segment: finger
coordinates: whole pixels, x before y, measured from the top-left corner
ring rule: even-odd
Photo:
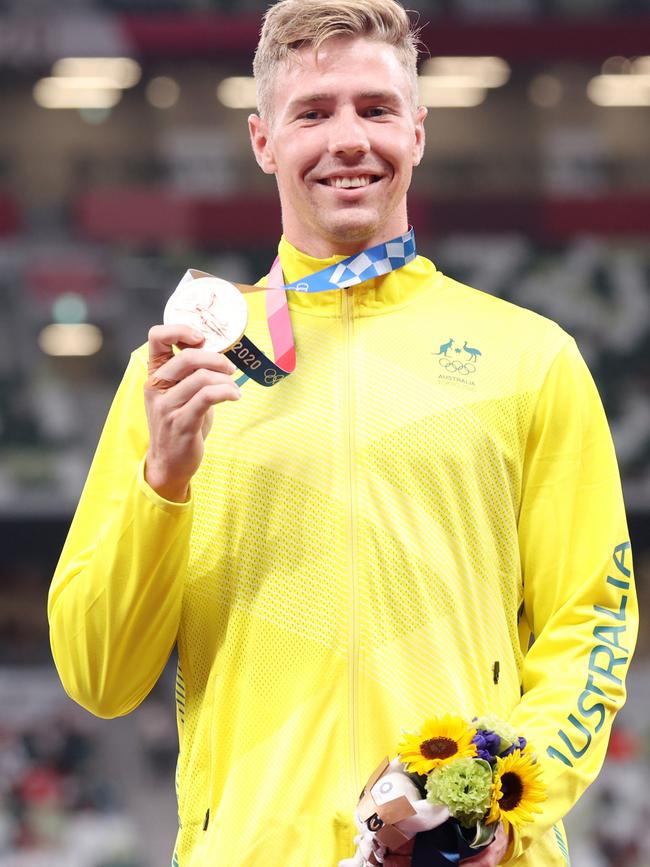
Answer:
[[[173,357],[173,345],[179,345],[198,346],[205,341],[201,333],[185,325],[156,325],[149,330],[148,337],[149,358],[148,369],[149,374],[156,370],[169,359]]]
[[[171,356],[161,365],[154,370],[155,377],[170,383],[178,382],[200,369],[204,369],[229,375],[233,374],[237,368],[225,355],[206,350],[187,348],[182,352]]]
[[[396,851],[387,852],[384,858],[384,867],[410,867],[415,843],[414,838],[401,845]]]
[[[164,392],[168,390],[176,382],[172,379],[168,379],[156,373],[164,364],[174,357],[173,346],[199,345],[204,341],[204,337],[200,332],[183,325],[158,325],[151,328],[148,335],[149,358],[148,363],[148,378],[144,387]]]
[[[223,402],[240,400],[241,393],[235,383],[223,384],[207,386],[201,389],[183,407],[178,410],[177,419],[177,432],[182,433],[195,433],[201,429],[206,414],[211,407]]]
[[[495,839],[485,850],[477,855],[470,858],[461,860],[460,864],[465,867],[493,867],[501,862],[501,859],[505,853],[507,847],[500,844],[499,840]]]
[[[155,370],[153,370],[145,383],[145,388],[161,392],[162,393],[166,392],[177,383],[175,381],[167,380],[156,375]]]
[[[216,386],[224,386],[233,387],[239,393],[239,388],[227,374],[201,368],[175,384],[166,397],[166,403],[170,409],[177,409],[188,403],[201,389]]]
[[[412,855],[410,854],[387,853],[384,857],[384,867],[410,867],[412,860]]]

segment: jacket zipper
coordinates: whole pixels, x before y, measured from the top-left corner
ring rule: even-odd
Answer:
[[[348,519],[348,548],[349,594],[349,648],[348,693],[350,744],[350,756],[353,790],[353,795],[356,799],[361,786],[360,779],[358,750],[359,738],[358,703],[358,678],[359,656],[357,568],[356,564],[357,526],[357,504],[354,417],[354,375],[353,352],[354,325],[353,316],[353,288],[343,289],[343,310],[345,322],[346,352],[346,414],[348,433],[348,458],[347,462],[349,502]]]

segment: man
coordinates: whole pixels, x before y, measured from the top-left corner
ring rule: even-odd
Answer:
[[[52,651],[68,694],[104,717],[128,713],[149,693],[175,644],[178,648],[179,804],[178,865],[330,867],[352,853],[352,815],[361,787],[383,756],[394,755],[402,730],[416,730],[430,715],[491,713],[507,719],[536,747],[549,791],[542,816],[508,839],[501,827],[492,846],[465,863],[480,867],[504,863],[550,867],[568,862],[561,818],[599,770],[614,713],[624,700],[623,676],[635,636],[635,609],[627,533],[613,448],[597,393],[572,340],[552,322],[449,280],[420,256],[399,268],[349,288],[312,294],[288,292],[298,363],[296,372],[273,388],[235,386],[231,362],[202,348],[203,337],[186,326],[156,326],[133,357],[108,418],[50,593]],[[417,106],[414,38],[403,10],[394,0],[281,0],[267,14],[255,62],[260,114],[248,119],[258,165],[276,176],[284,223],[278,255],[287,284],[407,232],[406,194],[423,149],[425,109]],[[247,337],[259,343],[267,335],[263,292],[252,297]]]

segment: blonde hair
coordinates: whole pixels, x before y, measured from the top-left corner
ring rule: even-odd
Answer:
[[[262,117],[270,119],[272,113],[273,85],[277,68],[290,60],[297,50],[310,45],[316,53],[325,41],[333,37],[366,37],[394,46],[399,60],[409,76],[413,109],[417,104],[417,76],[418,36],[404,8],[395,0],[279,0],[265,14],[260,37],[253,63],[253,69],[256,85],[258,111]]]

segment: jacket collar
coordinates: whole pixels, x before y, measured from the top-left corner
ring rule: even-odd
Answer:
[[[344,293],[352,300],[353,315],[363,316],[379,314],[411,302],[418,295],[432,287],[439,276],[434,264],[419,255],[415,260],[397,270],[345,290],[338,289],[316,293],[288,292],[289,308],[294,311],[323,316],[341,316],[344,308]],[[315,258],[298,250],[283,235],[277,248],[286,282],[293,282],[343,260],[345,255],[336,255],[323,259]]]

